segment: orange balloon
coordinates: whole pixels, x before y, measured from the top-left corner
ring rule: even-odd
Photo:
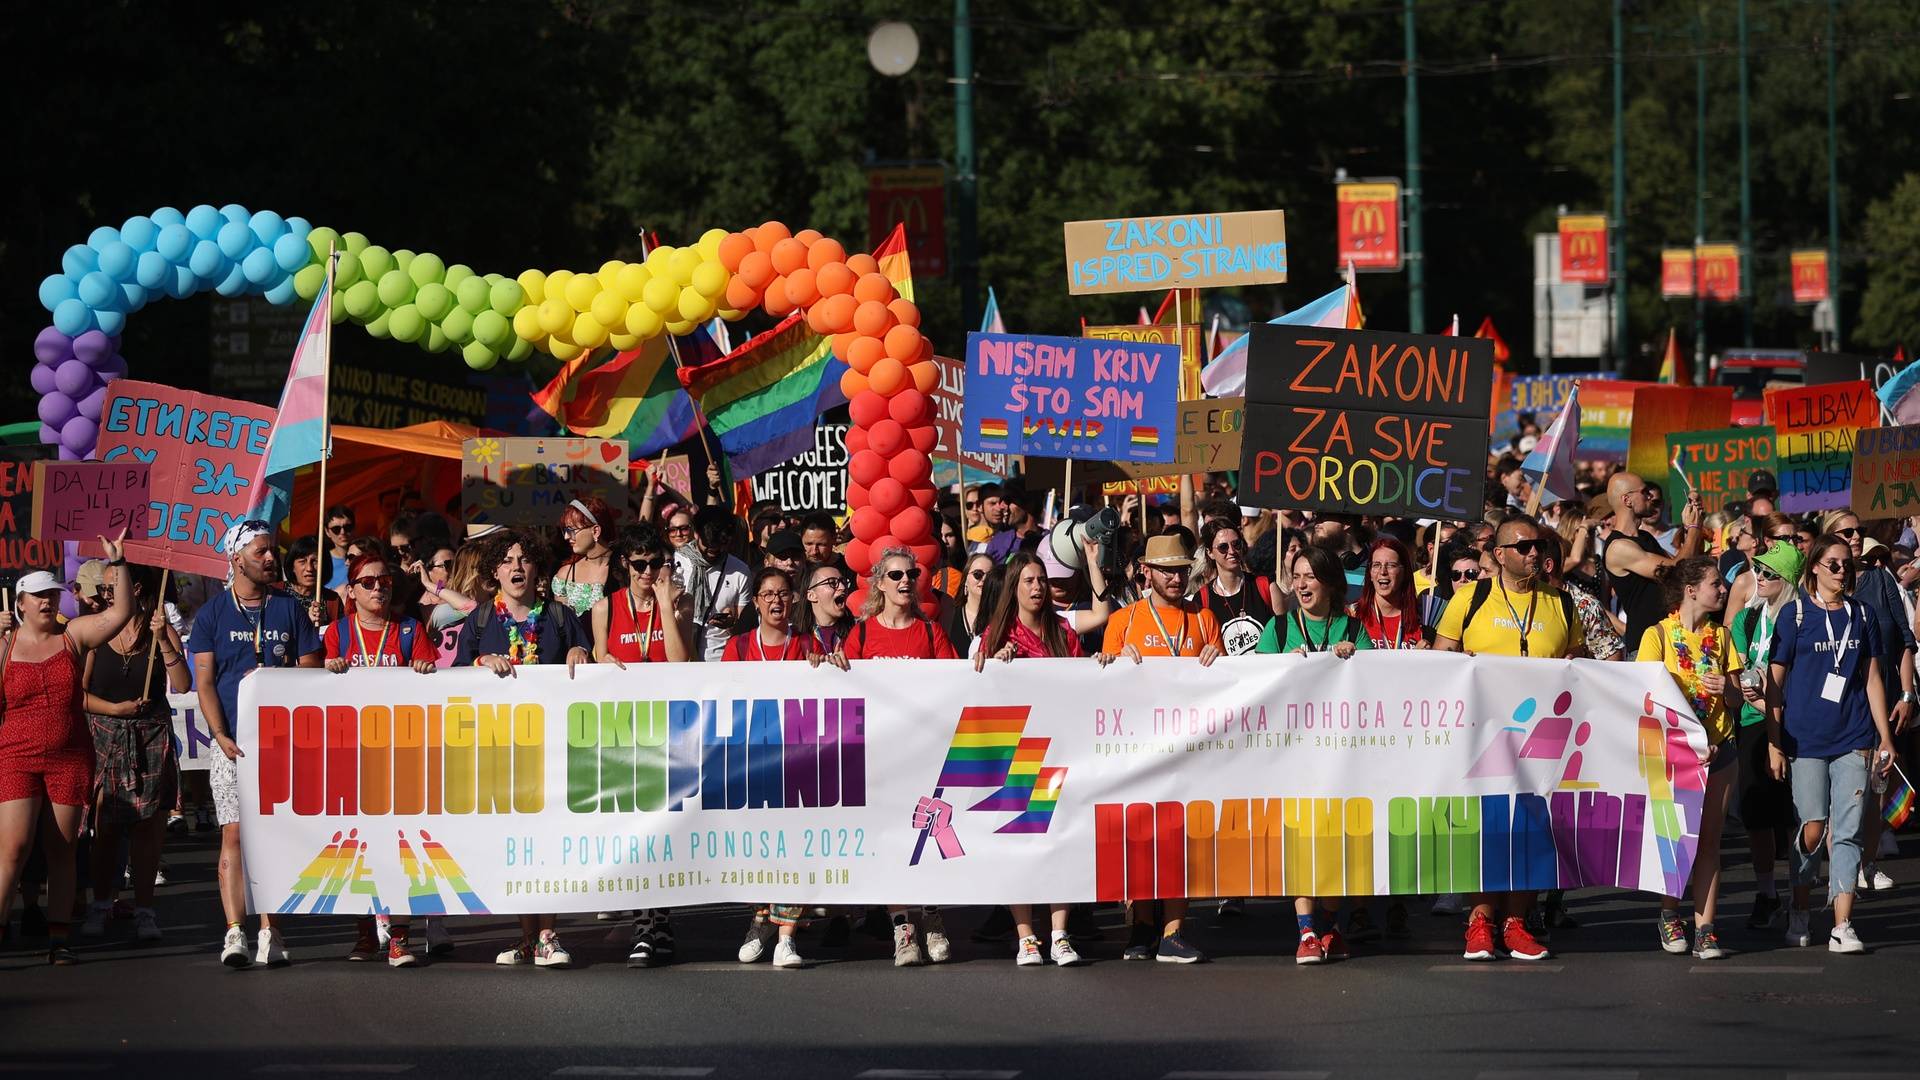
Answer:
[[[845,334],[852,329],[856,310],[858,305],[850,295],[824,296],[816,302],[815,308],[823,312],[823,322],[831,329],[827,332],[837,334]]]
[[[846,261],[846,252],[840,241],[824,237],[808,245],[808,266],[817,271],[827,265]]]
[[[857,397],[869,389],[869,382],[867,376],[850,368],[841,375],[840,386],[843,395],[850,400]]]
[[[834,332],[831,336],[830,344],[833,354],[844,361],[848,356],[853,342],[858,336],[848,332]]]
[[[853,322],[855,332],[875,338],[883,337],[894,324],[892,313],[884,303],[869,300],[863,303],[858,303]]]
[[[913,326],[897,325],[888,331],[884,339],[884,344],[887,355],[904,365],[918,360],[923,336]]]
[[[783,317],[793,311],[796,306],[787,298],[784,278],[776,278],[767,288],[763,301],[764,310],[770,315],[777,317]]]
[[[902,296],[893,300],[887,305],[898,323],[917,329],[920,325],[920,314],[916,305]]]
[[[771,253],[775,270],[781,275],[788,275],[806,265],[806,246],[796,239],[788,238],[775,244]]]
[[[908,370],[914,387],[924,394],[931,394],[940,384],[940,375],[937,364],[929,360],[912,364]]]
[[[793,234],[793,238],[797,240],[804,245],[809,247],[823,238],[823,234],[816,229],[806,228]]]
[[[760,225],[760,236],[756,237],[756,246],[759,250],[768,251],[780,240],[788,238],[792,235],[791,230],[782,222],[771,220]]]
[[[861,301],[876,301],[885,304],[893,300],[896,295],[891,281],[881,274],[876,272],[863,275],[857,281],[854,288],[854,296]]]
[[[856,335],[852,336],[847,353],[841,355],[851,368],[864,374],[869,373],[879,361],[885,358],[884,346],[879,338]]]
[[[935,353],[932,341],[923,335],[919,356],[913,363],[929,363],[934,360]]]
[[[805,320],[809,328],[814,333],[821,336],[831,336],[833,332],[824,321],[825,312],[816,304],[805,310]]]
[[[871,273],[877,273],[879,269],[878,262],[872,255],[865,253],[857,253],[848,256],[846,260],[848,267],[855,273],[856,277]]]
[[[739,279],[754,290],[764,290],[775,277],[775,271],[770,257],[765,250],[757,249],[743,257],[739,270]]]
[[[730,279],[725,294],[725,306],[731,310],[746,311],[758,306],[761,299],[761,292],[748,284],[742,276],[736,276]]]
[[[786,293],[789,300],[797,307],[806,307],[812,305],[819,297],[815,283],[814,272],[803,265],[787,274],[786,281]]]
[[[893,357],[882,357],[867,374],[866,378],[871,389],[883,397],[890,397],[906,387],[909,378],[905,365]]]
[[[821,296],[850,295],[857,278],[844,262],[835,262],[816,268],[816,284]]]
[[[736,232],[730,234],[720,242],[718,254],[720,263],[730,273],[737,272],[742,259],[749,253],[756,249],[752,238],[744,233]]]

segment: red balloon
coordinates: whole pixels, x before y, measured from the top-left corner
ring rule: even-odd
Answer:
[[[862,507],[870,504],[870,495],[868,487],[850,479],[847,498],[847,504],[850,509]]]
[[[906,540],[910,544],[926,543],[932,532],[931,516],[917,505],[909,505],[894,516],[888,526],[890,532]]]
[[[931,487],[920,487],[910,490],[914,503],[922,509],[931,513],[935,508],[938,502],[939,492]]]
[[[870,447],[851,456],[849,464],[849,477],[851,481],[864,487],[871,488],[874,484],[888,475],[887,459]]]
[[[868,434],[867,429],[851,424],[846,432],[845,445],[846,451],[850,456],[868,448]]]
[[[895,420],[888,418],[878,422],[868,430],[868,447],[881,457],[889,459],[900,452],[907,443],[906,430]]]
[[[887,465],[888,476],[906,487],[918,487],[927,483],[931,474],[931,462],[927,455],[910,447],[889,458]]]
[[[940,549],[935,543],[911,545],[916,561],[923,569],[922,583],[928,582],[931,569],[939,555]]]
[[[872,552],[868,544],[856,538],[845,547],[844,554],[848,567],[864,578],[872,569]]]
[[[931,454],[938,445],[938,432],[930,423],[907,428],[909,442],[912,448],[924,454]]]
[[[889,520],[872,506],[863,506],[853,512],[850,519],[852,530],[855,538],[870,543],[886,534],[889,528]]]
[[[870,391],[854,397],[850,402],[849,409],[853,424],[870,429],[880,421],[888,417],[888,408],[887,399],[879,394]]]
[[[869,491],[869,505],[890,519],[908,504],[910,497],[906,486],[890,476],[884,476],[871,483]]]
[[[909,387],[888,398],[888,410],[891,417],[902,425],[910,428],[923,422],[928,418],[931,403],[929,397],[915,388]]]

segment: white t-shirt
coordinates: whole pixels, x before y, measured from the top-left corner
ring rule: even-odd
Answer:
[[[711,565],[706,569],[701,583],[711,598],[708,610],[741,611],[748,606],[749,599],[746,595],[750,578],[746,565],[735,556],[728,555],[720,565]],[[735,624],[730,622],[727,626],[708,626],[703,623],[697,629],[703,636],[703,658],[707,661],[717,662],[721,660],[727,642],[734,632]]]

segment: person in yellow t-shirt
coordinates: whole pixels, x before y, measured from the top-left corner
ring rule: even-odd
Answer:
[[[1661,579],[1670,615],[1644,631],[1637,655],[1640,662],[1662,661],[1708,734],[1708,777],[1692,879],[1695,932],[1693,955],[1701,960],[1722,958],[1714,924],[1719,887],[1719,845],[1730,797],[1737,786],[1739,764],[1734,725],[1741,698],[1736,677],[1743,667],[1740,653],[1732,647],[1730,632],[1713,617],[1725,606],[1727,588],[1712,557],[1694,555],[1663,569]],[[1669,953],[1682,954],[1688,950],[1687,934],[1679,916],[1678,897],[1663,897],[1657,924],[1661,947]]]

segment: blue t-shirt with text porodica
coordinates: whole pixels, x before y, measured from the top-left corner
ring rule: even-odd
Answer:
[[[1829,611],[1802,597],[1786,607],[1781,613],[1775,633],[1771,661],[1789,668],[1784,683],[1783,750],[1789,757],[1830,758],[1872,747],[1878,742],[1866,691],[1870,660],[1883,652],[1878,626],[1861,602],[1848,598],[1842,610]],[[1828,674],[1836,672],[1846,681],[1837,703],[1822,695]]]
[[[256,667],[294,667],[302,656],[322,651],[322,641],[301,603],[287,594],[270,591],[260,609],[243,609],[229,591],[209,600],[196,614],[188,644],[193,654],[212,653],[215,672],[215,688],[229,735],[238,741],[242,736],[237,707],[237,691],[242,678]],[[255,629],[259,629],[259,662],[256,666]]]

